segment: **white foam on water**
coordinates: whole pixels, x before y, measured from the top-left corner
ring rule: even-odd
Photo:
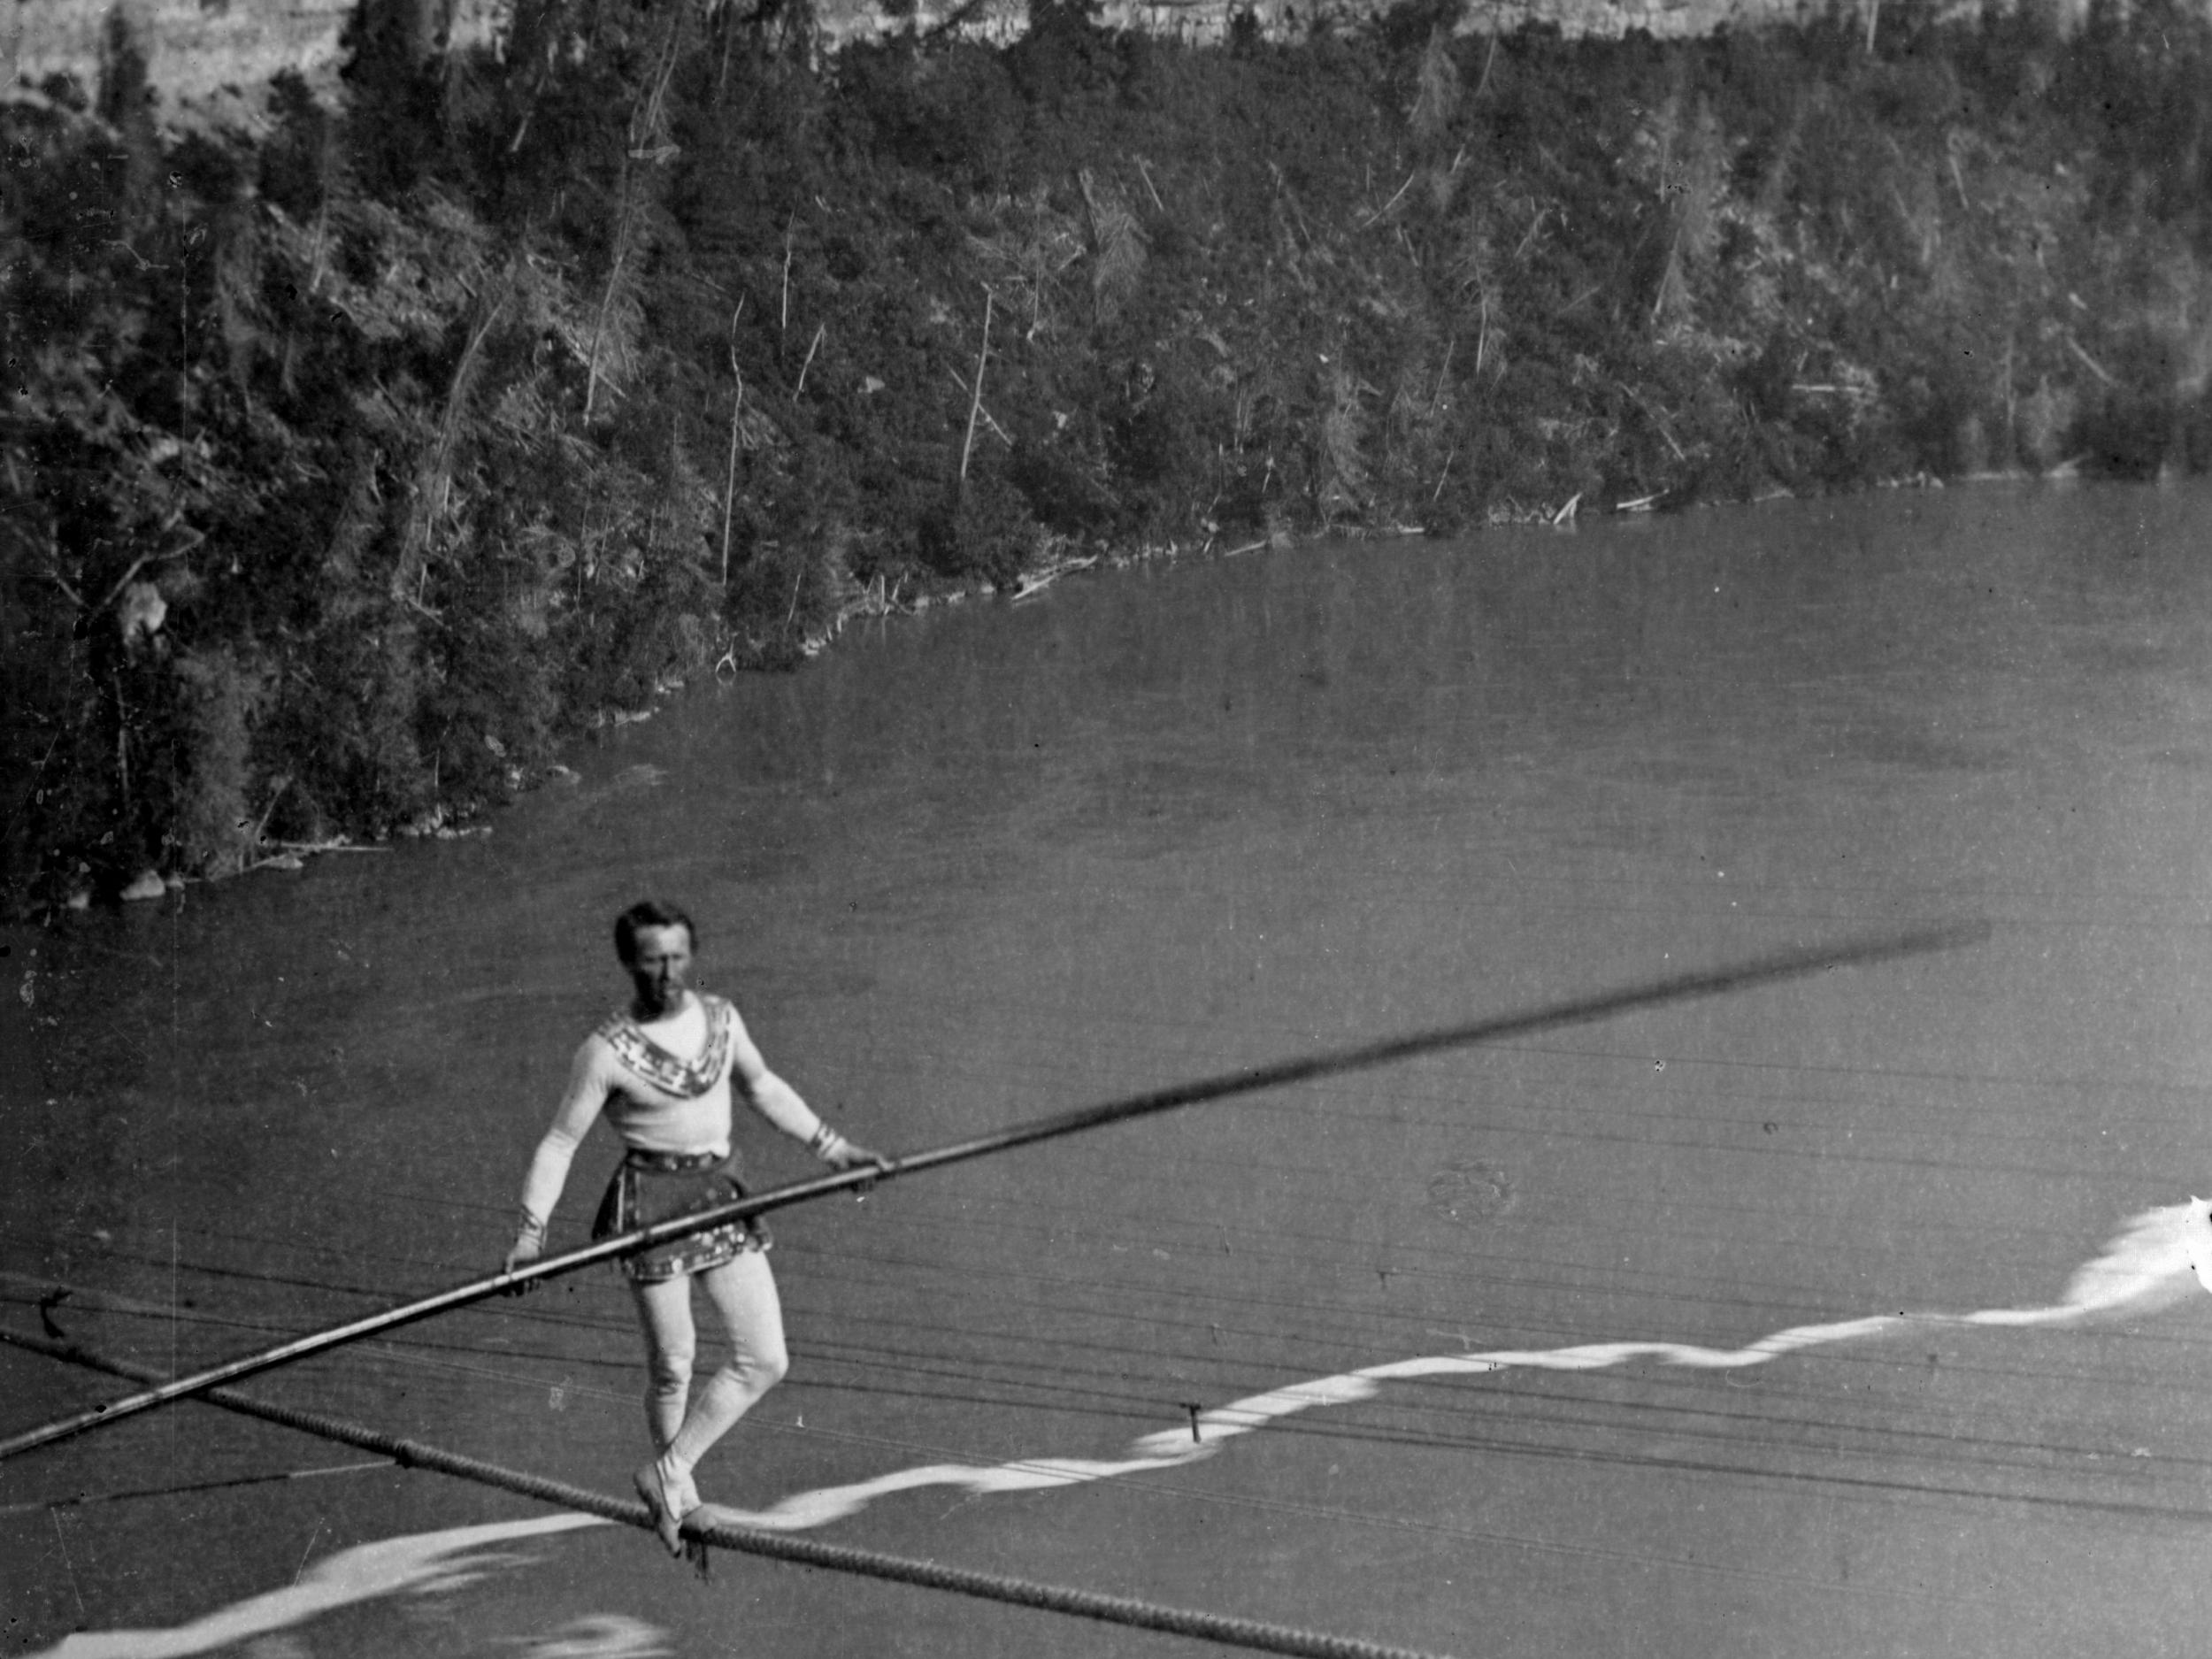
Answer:
[[[1956,1313],[1903,1312],[1786,1328],[1736,1349],[1653,1340],[1627,1340],[1546,1349],[1505,1349],[1409,1358],[1278,1388],[1197,1413],[1190,1425],[1141,1436],[1120,1459],[1035,1458],[989,1465],[941,1463],[891,1471],[860,1482],[798,1493],[761,1510],[705,1506],[710,1520],[769,1530],[803,1531],[849,1517],[881,1496],[945,1486],[977,1496],[1045,1489],[1167,1470],[1210,1456],[1222,1443],[1299,1411],[1368,1400],[1389,1382],[1440,1377],[1486,1375],[1517,1367],[1566,1371],[1602,1370],[1641,1360],[1699,1369],[1738,1370],[1804,1350],[1876,1338],[1907,1325],[2043,1327],[2122,1312],[2154,1312],[2187,1297],[2193,1280],[2212,1291],[2212,1203],[2194,1199],[2131,1217],[2101,1254],[2075,1272],[2058,1302],[2045,1306]],[[166,1659],[206,1652],[372,1596],[454,1586],[519,1557],[472,1553],[497,1542],[603,1523],[582,1516],[560,1516],[391,1540],[347,1551],[319,1564],[296,1586],[255,1598],[175,1630],[75,1634],[48,1652],[54,1659]]]
[[[2196,1200],[2146,1212],[2131,1219],[2101,1254],[2076,1272],[2058,1302],[2043,1307],[1957,1314],[1904,1312],[1787,1328],[1736,1349],[1636,1340],[1547,1349],[1505,1349],[1411,1358],[1304,1382],[1199,1413],[1191,1427],[1157,1431],[1132,1443],[1129,1457],[1112,1462],[1027,1461],[994,1465],[935,1464],[795,1494],[762,1510],[707,1506],[715,1520],[772,1530],[800,1530],[849,1517],[879,1497],[929,1486],[950,1487],[977,1496],[1163,1471],[1210,1455],[1221,1442],[1302,1409],[1363,1401],[1389,1381],[1489,1373],[1516,1368],[1571,1371],[1607,1369],[1642,1359],[1700,1369],[1732,1370],[1758,1365],[1791,1353],[1880,1336],[1907,1325],[2043,1325],[2127,1310],[2151,1311],[2186,1296],[2197,1245],[2212,1260],[2212,1204]]]
[[[2208,1291],[2212,1291],[2212,1202],[2193,1196],[2188,1207],[2189,1214],[2185,1224],[2185,1246],[2190,1263],[2200,1283]]]
[[[619,1615],[599,1615],[580,1618],[526,1645],[520,1659],[669,1659],[674,1651],[663,1631],[644,1622]]]
[[[347,1549],[317,1563],[293,1584],[249,1599],[183,1625],[165,1630],[131,1630],[73,1633],[38,1659],[182,1659],[304,1623],[314,1617],[362,1601],[405,1592],[426,1594],[462,1587],[495,1569],[524,1564],[530,1557],[492,1550],[492,1545],[608,1524],[594,1517],[565,1513],[519,1521],[491,1524],[390,1539]]]

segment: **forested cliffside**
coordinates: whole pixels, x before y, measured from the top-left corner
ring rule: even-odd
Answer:
[[[158,130],[132,42],[114,34],[98,86],[3,111],[7,407],[0,464],[0,877],[14,909],[236,871],[305,846],[433,829],[526,787],[570,737],[694,675],[796,664],[854,614],[1031,583],[1088,559],[1218,548],[1321,528],[1462,527],[2005,470],[2195,471],[2212,455],[2212,226],[2206,215],[2212,42],[2196,13],[2154,6],[2093,15],[2076,36],[2015,12],[1970,28],[1886,6],[1870,53],[1861,12],[1830,25],[1664,43],[1455,35],[1448,6],[1409,5],[1358,33],[1190,48],[1047,9],[1011,47],[907,39],[812,59],[803,12],[610,0],[535,0],[495,47],[440,53],[364,14],[335,104],[288,81],[255,137]]]

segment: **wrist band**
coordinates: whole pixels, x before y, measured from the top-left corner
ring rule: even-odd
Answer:
[[[518,1236],[542,1240],[546,1235],[546,1223],[526,1209],[521,1210]]]
[[[824,1122],[807,1141],[808,1149],[817,1156],[826,1161],[833,1160],[848,1149],[848,1144],[844,1137]]]

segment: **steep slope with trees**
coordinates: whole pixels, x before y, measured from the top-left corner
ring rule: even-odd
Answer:
[[[1461,529],[1499,519],[1684,504],[2008,469],[2197,470],[2210,454],[2212,39],[2197,14],[2159,4],[2096,15],[2068,42],[2025,13],[1947,27],[1890,5],[1870,54],[1862,22],[1669,43],[1455,35],[1449,10],[1416,4],[1356,35],[1199,49],[1106,31],[1059,7],[1007,50],[936,38],[852,48],[810,69],[803,11],[530,0],[497,50],[449,53],[365,12],[337,108],[288,82],[257,138],[158,132],[130,41],[115,35],[99,89],[0,111],[8,404],[0,462],[0,880],[18,910],[146,880],[225,875],[303,846],[433,829],[523,787],[571,736],[699,673],[796,664],[856,612],[1033,582],[1077,564],[1334,529]]]

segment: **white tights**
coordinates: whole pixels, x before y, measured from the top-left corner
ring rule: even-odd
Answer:
[[[746,1251],[731,1261],[692,1275],[656,1281],[634,1281],[632,1286],[648,1348],[649,1380],[646,1402],[649,1426],[664,1466],[682,1482],[699,1461],[787,1371],[787,1363],[779,1296],[764,1252]],[[694,1398],[690,1387],[696,1348],[690,1289],[696,1280],[724,1325],[733,1350],[730,1359],[710,1377]]]

